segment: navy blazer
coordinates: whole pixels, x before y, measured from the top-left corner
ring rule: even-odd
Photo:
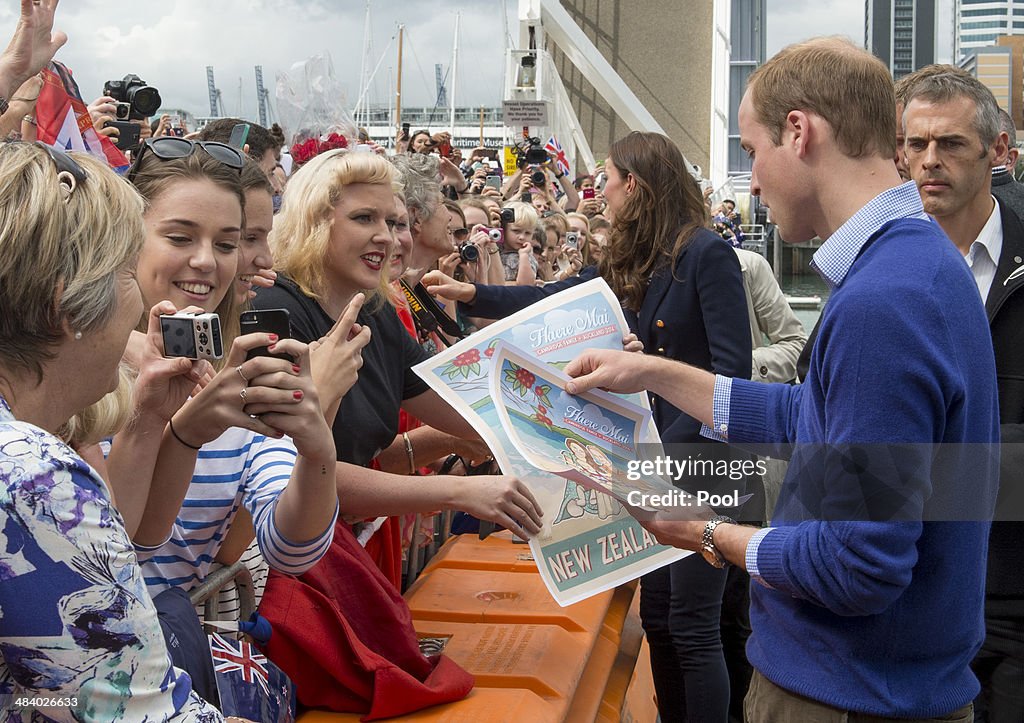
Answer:
[[[741,269],[735,251],[711,230],[699,229],[677,256],[672,272],[667,266],[652,277],[639,313],[623,310],[630,328],[645,345],[645,353],[664,356],[729,377],[750,378],[752,347]],[[541,286],[501,286],[477,285],[474,302],[462,306],[462,311],[470,316],[502,318],[552,294],[597,277],[597,268],[592,266],[583,269],[578,277]],[[701,443],[709,441],[699,435],[700,423],[653,394],[651,400],[656,423],[664,443]]]

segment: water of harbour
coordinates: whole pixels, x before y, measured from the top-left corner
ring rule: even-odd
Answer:
[[[829,295],[829,288],[819,276],[813,272],[799,275],[784,275],[778,280],[783,291],[787,296],[798,297],[820,296],[822,305],[817,309],[811,309],[797,308],[793,311],[804,326],[805,331],[809,334],[813,328]]]

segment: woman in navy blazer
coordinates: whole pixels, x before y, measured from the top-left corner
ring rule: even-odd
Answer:
[[[741,270],[734,251],[710,230],[702,195],[675,143],[661,134],[634,132],[613,144],[605,168],[608,180],[604,192],[613,226],[608,247],[599,267],[586,267],[579,277],[539,287],[455,284],[436,274],[423,279],[428,289],[463,302],[466,315],[499,318],[540,299],[600,274],[620,299],[629,325],[644,344],[646,353],[662,355],[728,376],[750,378],[752,349]],[[697,554],[642,577],[641,615],[649,643],[660,716],[666,723],[728,720],[730,688],[720,633],[720,616],[727,571],[712,568]],[[700,436],[700,423],[652,394],[654,417],[670,455],[673,443],[701,444],[703,456],[728,457],[727,448]],[[676,447],[674,457],[699,454],[694,447]],[[706,481],[680,480],[680,486],[703,485]]]

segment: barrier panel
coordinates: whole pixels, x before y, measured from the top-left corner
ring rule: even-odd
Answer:
[[[650,721],[657,719],[649,661],[638,613],[639,599],[635,582],[562,609],[549,596],[525,545],[515,544],[506,532],[481,540],[467,534],[449,539],[405,594],[423,649],[440,650],[476,677],[476,687],[467,699],[403,716],[401,720],[480,723],[529,722]],[[307,711],[298,716],[300,723],[338,723],[359,720],[360,715]]]

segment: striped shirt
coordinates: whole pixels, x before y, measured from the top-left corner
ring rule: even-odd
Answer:
[[[286,574],[299,575],[312,567],[326,551],[333,537],[334,521],[318,536],[311,541],[293,542],[283,537],[275,525],[273,513],[279,496],[288,484],[297,455],[293,442],[287,438],[276,440],[239,428],[232,428],[199,450],[193,478],[168,540],[158,547],[135,545],[149,592],[154,596],[174,585],[189,591],[205,579],[238,510],[242,504],[251,514],[259,548],[271,567]]]

